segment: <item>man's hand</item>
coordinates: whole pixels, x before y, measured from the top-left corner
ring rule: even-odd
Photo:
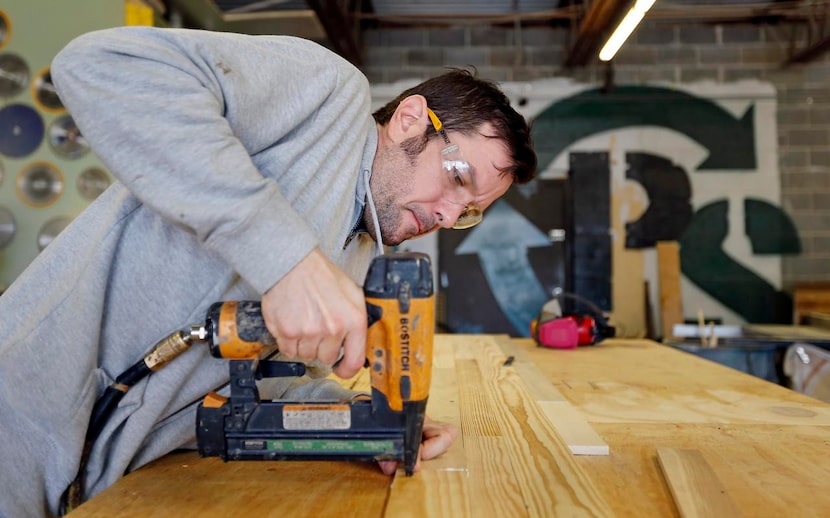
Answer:
[[[415,467],[415,471],[419,471],[421,466],[421,460],[427,460],[435,458],[439,456],[449,449],[458,434],[458,429],[452,424],[432,420],[426,416],[423,429],[421,446],[419,450],[419,457]],[[388,475],[392,475],[397,471],[398,461],[381,461],[379,464],[384,474]]]
[[[334,372],[343,379],[354,376],[363,365],[365,357],[365,345],[367,333],[367,315],[363,292],[347,275],[316,248],[262,296],[262,312],[265,323],[272,335],[276,338],[279,350],[288,358],[298,358],[308,361],[316,359],[330,366],[339,358],[342,346],[344,356]]]

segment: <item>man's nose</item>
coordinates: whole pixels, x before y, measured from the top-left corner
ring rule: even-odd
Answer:
[[[440,227],[449,229],[452,228],[465,209],[465,205],[445,200],[439,207],[436,214],[438,223]]]

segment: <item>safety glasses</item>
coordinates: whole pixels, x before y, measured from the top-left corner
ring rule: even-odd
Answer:
[[[442,137],[446,145],[441,151],[442,168],[454,194],[457,200],[472,200],[468,202],[451,200],[453,204],[464,205],[463,211],[453,225],[452,229],[465,229],[473,227],[483,220],[483,211],[475,201],[475,195],[471,173],[471,166],[462,156],[458,145],[451,143],[441,121],[432,110],[427,108],[428,115],[435,129]]]

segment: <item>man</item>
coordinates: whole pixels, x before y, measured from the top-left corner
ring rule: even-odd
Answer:
[[[327,398],[344,396],[337,383],[321,379],[343,351],[336,375],[351,377],[363,365],[367,318],[360,284],[381,243],[392,246],[412,237],[477,219],[515,181],[528,181],[534,173],[536,161],[526,124],[495,86],[458,70],[412,88],[370,117],[368,81],[353,66],[318,45],[300,39],[133,27],[89,33],[73,41],[56,57],[50,70],[59,94],[93,149],[118,180],[48,247],[0,299],[0,488],[0,517],[56,514],[60,496],[76,475],[93,402],[112,379],[143,356],[159,339],[202,319],[212,301],[261,298],[265,321],[277,340],[281,358],[308,360],[313,380],[277,380],[267,388],[272,398]],[[227,383],[227,365],[196,346],[131,389],[109,419],[90,454],[86,470],[87,497],[96,494],[126,473],[194,440],[195,407],[204,394]],[[425,427],[422,457],[439,455],[451,442],[454,430],[433,424]]]

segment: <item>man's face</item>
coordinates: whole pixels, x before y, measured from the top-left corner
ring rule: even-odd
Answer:
[[[447,146],[441,138],[432,139],[418,156],[410,157],[399,144],[379,149],[374,162],[370,184],[384,245],[394,246],[408,239],[431,232],[441,227],[451,228],[468,203],[475,202],[481,209],[485,209],[506,192],[512,182],[511,174],[500,172],[510,163],[508,154],[502,141],[485,135],[493,134],[485,124],[480,132],[468,136],[455,132],[447,132],[452,143],[458,145],[464,158],[470,165],[470,170],[459,175],[445,170],[442,164],[441,150]],[[373,238],[374,226],[367,208],[365,220]]]

